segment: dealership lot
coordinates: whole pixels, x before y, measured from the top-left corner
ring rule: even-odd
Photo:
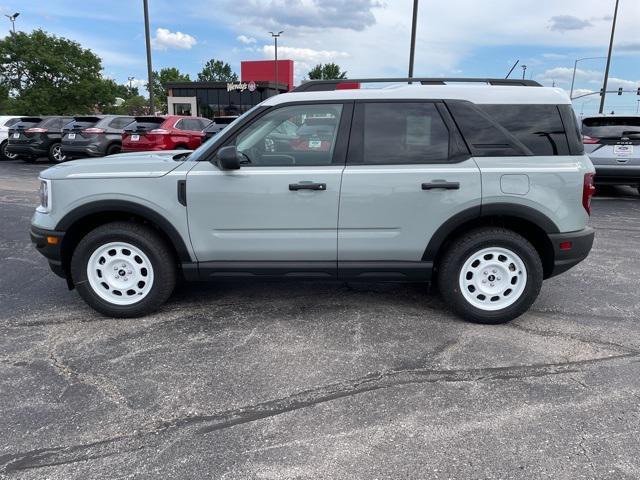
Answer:
[[[630,189],[606,189],[594,202],[593,226],[598,230],[592,256],[568,273],[545,282],[540,297],[530,312],[507,326],[486,326],[464,323],[450,314],[438,297],[419,284],[272,283],[184,284],[159,313],[137,320],[102,319],[54,276],[29,242],[28,223],[36,203],[37,173],[47,165],[0,162],[0,432],[0,477],[17,478],[443,478],[640,478],[638,435],[640,431],[640,327],[637,322],[640,312],[640,198]]]

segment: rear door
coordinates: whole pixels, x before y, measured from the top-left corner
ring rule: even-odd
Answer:
[[[209,269],[211,276],[229,270],[244,270],[249,273],[257,270],[296,274],[312,271],[319,275],[336,275],[338,208],[341,176],[343,171],[351,116],[352,103],[314,103],[275,107],[251,122],[235,136],[227,141],[225,145],[235,145],[244,160],[240,170],[222,170],[208,161],[201,161],[189,172],[187,180],[187,203],[191,241],[202,269]],[[333,127],[323,142],[315,138],[296,137],[288,144],[275,148],[271,135],[286,121],[302,127],[309,118],[322,118]]]
[[[481,202],[481,186],[479,169],[470,156],[448,112],[441,102],[415,101],[356,102],[347,166],[343,175],[340,203],[338,242],[339,275],[344,278],[378,276],[382,277],[426,279],[430,275],[431,265],[423,261],[425,250],[431,237],[440,226],[456,214],[479,206]]]

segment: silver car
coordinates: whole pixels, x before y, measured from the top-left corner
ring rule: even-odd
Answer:
[[[582,119],[583,142],[585,149],[596,169],[595,183],[603,185],[627,185],[637,188],[640,194],[640,116],[595,116]]]

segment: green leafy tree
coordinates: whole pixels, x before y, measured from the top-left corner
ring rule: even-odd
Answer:
[[[76,42],[49,34],[39,29],[29,33],[19,32],[11,34],[0,41],[0,93],[6,92],[7,113],[30,114],[74,114],[94,111],[104,105],[114,104],[115,92],[110,82],[101,76],[101,59],[88,49],[84,49]]]
[[[204,66],[202,70],[198,75],[198,81],[213,81],[238,82],[238,75],[232,71],[231,66],[227,63],[220,60],[210,59]]]
[[[325,80],[342,79],[346,79],[347,72],[341,70],[340,66],[334,63],[328,63],[326,64],[318,64],[312,69],[308,72],[308,76],[310,80]]]
[[[174,67],[167,67],[162,69],[158,72],[153,72],[153,77],[152,86],[156,110],[167,112],[167,98],[168,94],[167,90],[163,85],[168,82],[190,81],[190,78],[188,74],[184,74]]]

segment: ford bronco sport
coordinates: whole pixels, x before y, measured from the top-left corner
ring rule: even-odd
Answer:
[[[528,81],[480,79],[410,79],[352,80],[348,82],[396,82],[388,88],[340,89],[340,81],[308,81],[290,93],[269,98],[234,121],[217,136],[191,153],[183,151],[121,154],[90,162],[72,161],[41,173],[41,202],[32,219],[31,239],[56,272],[91,306],[107,316],[134,317],[156,310],[169,298],[178,276],[191,280],[231,278],[302,278],[374,281],[436,281],[447,305],[464,318],[479,323],[503,323],[524,313],[536,299],[544,279],[560,274],[588,257],[595,233],[588,225],[595,169],[584,152],[577,121],[566,93]]]

